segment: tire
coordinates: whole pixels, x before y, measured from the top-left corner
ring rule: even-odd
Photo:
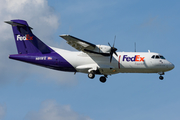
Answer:
[[[95,77],[95,74],[91,73],[89,73],[88,76],[91,80],[92,79]]]
[[[159,79],[162,80],[165,78],[162,76],[160,76]]]
[[[105,83],[106,81],[106,77],[102,76],[101,78],[100,76],[100,82]]]

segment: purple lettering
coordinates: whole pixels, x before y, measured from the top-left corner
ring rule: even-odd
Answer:
[[[124,60],[125,59],[127,55],[124,55],[123,58],[123,62]]]
[[[128,57],[126,59],[127,62],[131,61],[131,59],[132,58]]]
[[[133,56],[131,59],[131,61],[135,61],[136,57],[136,54],[134,58]]]
[[[134,62],[139,62],[144,61],[144,58],[146,57],[140,57],[140,55],[136,55],[133,57],[129,57],[128,55],[124,55],[123,57],[123,61],[131,62],[129,61]]]

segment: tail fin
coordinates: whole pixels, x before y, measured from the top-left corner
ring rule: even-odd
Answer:
[[[14,36],[16,43],[17,49],[19,54],[38,53],[43,53],[41,54],[51,53],[53,50],[45,44],[38,38],[33,34],[31,30],[32,28],[28,25],[26,21],[22,20],[12,20],[10,21],[5,21],[5,23],[7,23],[11,25],[12,25],[12,29],[13,29]]]

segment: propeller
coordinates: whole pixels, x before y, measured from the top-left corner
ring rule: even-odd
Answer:
[[[116,35],[114,39],[113,47],[112,48],[109,42],[108,41],[108,45],[111,47],[110,56],[110,64],[112,60],[113,53],[117,56],[118,56],[116,52],[117,50],[118,49],[114,47],[115,43]]]

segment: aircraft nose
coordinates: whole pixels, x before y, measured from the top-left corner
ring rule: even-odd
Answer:
[[[168,68],[172,69],[170,70],[174,69],[175,65],[174,67],[174,64],[170,63],[168,66]]]

